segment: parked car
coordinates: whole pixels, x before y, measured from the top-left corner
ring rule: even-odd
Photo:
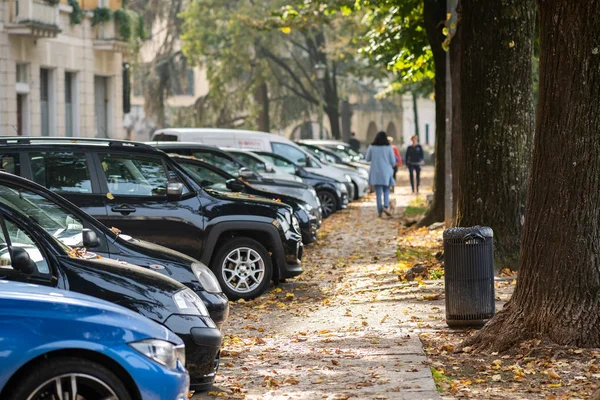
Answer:
[[[294,173],[288,173],[288,172],[277,168],[266,160],[246,149],[241,149],[222,147],[220,149],[234,156],[243,162],[256,172],[267,178],[302,182],[302,179]]]
[[[192,289],[203,300],[213,320],[220,329],[228,317],[229,309],[228,301],[212,271],[199,261],[181,253],[156,244],[132,238],[115,229],[108,228],[67,200],[45,188],[31,181],[8,173],[0,172],[0,201],[21,211],[38,222],[47,232],[66,245],[77,248],[84,247],[103,257],[127,262],[153,270],[174,279]],[[0,155],[0,161],[7,160],[11,155]]]
[[[332,178],[347,185],[349,194],[352,190],[352,181],[350,176],[343,170],[321,163],[318,159],[289,139],[273,134],[261,132],[229,129],[195,128],[182,129],[178,128],[169,128],[155,131],[152,140],[157,142],[164,141],[174,141],[197,142],[202,144],[262,151],[267,151],[279,154],[283,156],[309,171]],[[351,196],[349,202],[355,197]]]
[[[182,340],[170,331],[162,326],[129,310],[101,300],[76,293],[30,284],[0,281],[0,398],[6,400],[87,399],[151,400],[155,399],[174,400],[187,400],[190,377],[185,369],[185,348]]]
[[[354,188],[354,199],[358,199],[369,193],[368,177],[369,179],[368,167],[364,165],[359,166],[350,162],[344,162],[339,156],[327,149],[315,145],[307,144],[303,142],[297,142],[301,147],[307,150],[319,159],[322,163],[331,164],[337,168],[342,169],[351,177]]]
[[[293,162],[282,156],[274,153],[262,151],[255,151],[260,156],[283,168],[298,168],[299,174],[305,182],[313,186],[319,198],[323,212],[323,217],[326,218],[333,213],[338,210],[347,208],[349,199],[349,194],[346,183],[339,182],[331,178],[311,172],[293,163]]]
[[[186,367],[190,375],[191,389],[200,390],[213,382],[218,366],[221,335],[200,298],[190,289],[176,281],[160,274],[128,263],[99,258],[96,254],[73,250],[46,232],[36,221],[2,202],[0,206],[0,280],[26,282],[93,296],[127,308],[163,325],[181,338],[186,346]]]
[[[316,191],[312,188],[310,184],[277,179],[268,178],[255,171],[248,165],[235,156],[216,147],[212,146],[206,146],[198,143],[182,142],[151,142],[149,144],[165,152],[169,153],[198,158],[220,169],[237,178],[241,178],[256,188],[272,191],[277,193],[294,197],[304,201],[312,206],[314,215],[319,219],[321,218],[320,211],[320,203]]]
[[[321,225],[321,219],[316,217],[312,212],[313,208],[310,204],[290,196],[282,195],[264,190],[258,189],[241,179],[234,177],[226,172],[199,159],[177,155],[170,156],[185,170],[187,171],[190,177],[206,190],[214,190],[227,192],[242,193],[252,196],[259,196],[282,202],[291,206],[294,211],[294,215],[298,218],[302,234],[303,243],[307,244],[315,242],[317,239],[318,230]]]
[[[347,143],[341,141],[335,140],[302,140],[303,143],[315,145],[325,147],[333,151],[341,157],[347,162],[357,162],[365,164],[369,164],[365,159],[364,155],[356,151]]]
[[[251,299],[263,293],[271,280],[276,282],[302,274],[301,259],[303,250],[299,224],[290,206],[272,201],[244,198],[225,193],[206,192],[180,167],[163,152],[142,143],[103,139],[73,138],[24,137],[8,138],[0,138],[0,154],[11,154],[19,163],[20,175],[59,193],[107,226],[116,227],[128,235],[162,245],[200,260],[215,273],[223,291],[229,299]]]

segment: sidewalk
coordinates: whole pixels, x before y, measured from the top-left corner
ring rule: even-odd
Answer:
[[[223,332],[227,337],[216,387],[194,398],[283,399],[439,399],[419,337],[420,324],[412,313],[418,300],[403,290],[401,297],[394,288],[401,284],[397,275],[397,252],[398,217],[378,219],[373,196],[351,204],[349,209],[334,215],[324,222],[320,241],[306,249],[304,263],[306,273],[273,290],[267,295],[253,301],[232,304],[231,316]],[[413,197],[404,186],[394,194],[399,212]]]

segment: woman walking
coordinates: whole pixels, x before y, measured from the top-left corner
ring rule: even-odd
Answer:
[[[390,186],[396,185],[393,181],[393,168],[397,161],[387,136],[385,132],[379,132],[376,136],[373,142],[369,147],[366,154],[366,161],[371,162],[369,177],[369,184],[375,187],[377,202],[377,207],[379,218],[384,211],[390,217],[389,204],[389,200]]]
[[[416,188],[416,193],[419,193],[421,167],[424,163],[424,155],[423,150],[421,146],[418,142],[418,136],[415,135],[411,137],[412,144],[407,148],[405,159],[406,164],[409,171],[411,187],[414,194]]]

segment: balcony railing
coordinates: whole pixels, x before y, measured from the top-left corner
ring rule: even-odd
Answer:
[[[9,10],[9,23],[7,26],[8,33],[40,37],[54,37],[61,31],[59,25],[59,7],[42,0],[8,0]]]
[[[119,24],[112,19],[111,20],[98,24],[95,28],[95,34],[96,38],[94,41],[94,49],[101,51],[113,51],[117,52],[124,51],[128,43],[121,38],[119,28]]]

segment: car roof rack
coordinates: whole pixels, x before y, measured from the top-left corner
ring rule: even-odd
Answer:
[[[153,146],[140,142],[112,139],[93,138],[81,137],[52,137],[38,136],[34,137],[30,136],[0,136],[0,145],[4,144],[8,145],[13,144],[24,144],[41,143],[45,144],[48,143],[71,143],[75,144],[79,143],[102,144],[106,144],[110,147],[136,147],[157,150]]]

